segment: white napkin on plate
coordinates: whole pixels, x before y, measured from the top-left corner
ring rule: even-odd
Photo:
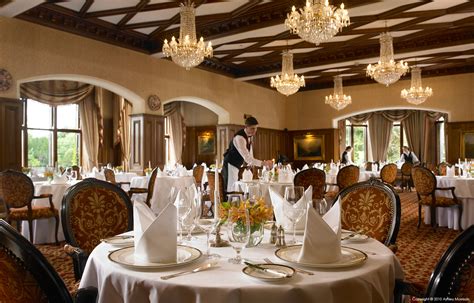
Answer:
[[[287,231],[293,231],[293,226],[290,220],[285,216],[283,206],[284,203],[288,203],[279,193],[275,191],[270,187],[269,188],[270,196],[276,220],[276,224],[282,226]],[[297,203],[305,203],[312,200],[312,186],[310,186],[305,190],[304,197],[300,199]],[[296,225],[296,230],[303,230],[305,226],[306,218],[307,217],[303,216]]]
[[[253,177],[253,173],[249,170],[247,169],[246,168],[242,174],[242,181],[252,181]]]
[[[59,175],[61,176],[55,175],[51,183],[54,184],[66,184],[68,180],[67,176],[65,175]]]
[[[166,172],[163,172],[159,167],[157,170],[157,176],[159,177],[163,177],[167,176]]]
[[[168,203],[160,212],[157,217],[153,212],[145,203],[138,201],[134,201],[134,238],[135,250],[134,255],[137,259],[148,262],[157,263],[175,263],[177,259],[177,212],[176,208],[172,203]]]
[[[449,177],[455,177],[455,167],[453,166],[451,167],[447,166],[446,169],[446,176]]]
[[[328,212],[322,217],[318,213],[310,204],[307,213],[303,244],[302,248],[298,257],[298,262],[312,264],[317,264],[332,263],[338,261],[341,257],[341,243],[340,204],[339,199]]]
[[[303,170],[309,169],[309,166],[306,164],[305,164],[302,169]]]

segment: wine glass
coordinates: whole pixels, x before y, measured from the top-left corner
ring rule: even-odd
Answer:
[[[75,170],[71,170],[70,174],[70,178],[72,182],[75,182],[77,179],[77,172]]]
[[[208,259],[210,259],[219,258],[220,256],[216,254],[210,254],[210,235],[213,230],[217,227],[218,222],[213,218],[200,218],[200,216],[197,216],[196,223],[197,226],[206,233],[206,240],[207,246],[206,255]]]
[[[254,203],[257,202],[261,197],[261,195],[260,186],[257,184],[253,185],[248,185],[247,190],[248,188],[248,198],[250,203]]]
[[[179,236],[179,243],[182,243],[183,237],[183,229],[184,221],[189,214],[190,214],[192,205],[191,200],[188,196],[187,192],[188,188],[184,188],[184,189],[178,191],[176,199],[174,203],[177,209],[177,215],[180,227],[179,230],[180,231]]]
[[[188,233],[185,240],[189,241],[193,240],[192,233],[192,232],[196,225],[196,220],[199,219],[201,215],[200,210],[201,212],[201,193],[200,188],[196,188],[198,189],[194,191],[194,197],[192,201],[191,211],[184,221],[184,223],[183,227],[186,227]],[[193,238],[196,239],[196,237]]]
[[[228,239],[230,244],[236,253],[235,257],[228,260],[229,263],[240,264],[242,260],[241,255],[242,250],[246,247],[250,237],[250,221],[249,214],[247,209],[233,206],[229,210],[227,222],[227,227]]]
[[[296,244],[296,225],[306,212],[306,208],[307,204],[304,198],[304,187],[300,186],[290,186],[285,188],[285,192],[284,197],[285,200],[283,204],[284,215],[289,219],[292,224],[293,232],[293,239],[288,243]]]
[[[323,199],[314,199],[312,200],[313,206],[320,215],[323,216],[327,211],[327,202],[325,198],[321,198]]]

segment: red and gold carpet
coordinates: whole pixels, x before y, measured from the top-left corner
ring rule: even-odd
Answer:
[[[416,193],[411,193],[400,193],[402,208],[402,217],[400,229],[397,241],[398,248],[397,255],[404,269],[406,280],[411,282],[424,288],[427,286],[430,276],[436,264],[443,253],[459,232],[443,227],[439,227],[434,229],[424,224],[417,230],[417,210]],[[73,267],[71,259],[63,250],[64,243],[58,246],[54,245],[36,245],[40,250],[48,259],[64,280],[70,291],[76,287],[74,279]]]

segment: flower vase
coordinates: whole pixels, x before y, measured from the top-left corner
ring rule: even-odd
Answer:
[[[249,240],[246,247],[254,247],[261,243],[262,239],[263,241],[264,231],[264,224],[262,223],[260,224],[256,224],[251,226],[251,232]]]
[[[47,183],[50,184],[51,184],[51,183],[53,179],[53,177],[47,177]]]

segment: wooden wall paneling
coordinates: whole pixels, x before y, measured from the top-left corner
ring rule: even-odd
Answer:
[[[474,121],[468,121],[464,122],[448,122],[446,130],[446,139],[445,141],[447,145],[446,151],[447,151],[446,157],[446,161],[450,163],[457,163],[458,159],[461,158],[461,141],[463,132],[474,132]]]
[[[23,101],[15,99],[0,98],[0,171],[7,169],[13,169],[21,171],[21,161],[22,157],[21,150],[21,129],[23,122]]]

